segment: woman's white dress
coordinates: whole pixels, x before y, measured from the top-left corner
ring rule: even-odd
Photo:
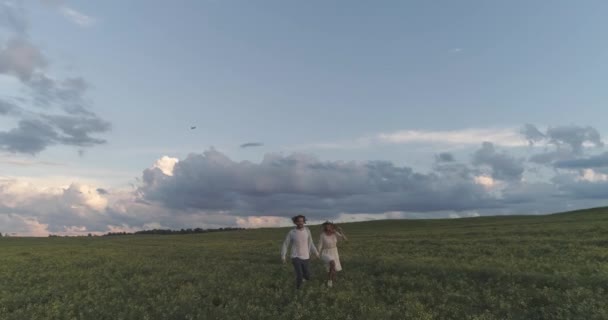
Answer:
[[[337,246],[337,236],[343,236],[337,232],[331,235],[328,235],[324,232],[322,232],[319,241],[318,248],[320,255],[321,260],[325,263],[327,270],[329,270],[331,261],[334,261],[335,265],[335,270],[338,271],[342,270],[340,262],[339,257]]]

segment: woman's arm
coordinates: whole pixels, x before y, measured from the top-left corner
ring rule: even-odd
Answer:
[[[321,233],[319,237],[319,239],[318,243],[317,248],[319,252],[322,252],[323,246],[323,233]]]
[[[339,231],[336,231],[336,235],[337,235],[342,238],[346,241],[348,241],[348,239],[341,228],[338,228]]]

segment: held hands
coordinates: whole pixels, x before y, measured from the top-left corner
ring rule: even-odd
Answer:
[[[313,258],[316,257],[318,259],[320,259],[320,255],[321,254],[317,253],[313,256]],[[287,263],[286,258],[282,257],[284,258],[281,258],[282,263],[285,264]]]

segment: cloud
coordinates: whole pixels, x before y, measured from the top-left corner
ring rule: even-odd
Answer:
[[[539,131],[537,127],[531,124],[525,124],[524,127],[520,131],[529,143],[531,145],[544,140],[545,138],[546,140],[546,135]]]
[[[57,9],[59,13],[71,22],[79,26],[84,27],[89,27],[94,25],[98,21],[94,17],[90,16],[75,9],[66,5],[66,1],[62,0],[40,0],[40,2],[53,8]]]
[[[475,212],[467,212],[463,214],[451,213],[447,216],[451,219],[468,218],[478,217],[480,216],[479,213]]]
[[[176,163],[171,176],[165,174],[158,168],[146,169],[143,174],[143,184],[138,190],[146,201],[157,202],[169,208],[182,210],[225,211],[237,215],[246,213],[250,215],[283,216],[298,213],[304,213],[314,216],[331,216],[343,212],[351,213],[360,212],[377,213],[389,211],[409,211],[460,210],[488,206],[490,200],[482,187],[478,185],[467,174],[455,175],[446,180],[447,171],[430,174],[417,173],[407,167],[397,167],[390,163],[381,161],[367,162],[323,162],[309,155],[295,154],[288,156],[269,154],[258,164],[247,162],[235,162],[216,150],[211,149],[201,154],[191,154],[187,158]]]
[[[486,166],[490,168],[492,178],[499,180],[521,180],[524,170],[523,159],[516,159],[505,153],[500,153],[496,151],[492,142],[484,142],[481,148],[474,153],[472,163],[477,166]]]
[[[566,147],[574,153],[581,152],[583,147],[588,145],[599,147],[604,146],[600,135],[595,128],[575,126],[559,126],[547,128],[546,133],[541,132],[537,127],[531,124],[526,124],[521,129],[511,128],[472,128],[456,130],[433,131],[427,130],[402,130],[386,133],[380,133],[348,141],[319,143],[307,145],[302,148],[315,149],[339,149],[362,148],[378,145],[395,144],[459,145],[464,146],[478,145],[489,140],[495,146],[509,147],[522,147],[530,145],[561,147]]]
[[[60,9],[61,14],[69,20],[74,23],[82,27],[90,27],[96,23],[96,19],[72,8],[63,5]]]
[[[72,208],[76,208],[84,206],[89,209],[99,212],[103,211],[107,207],[108,201],[101,193],[97,192],[97,188],[90,186],[78,184],[71,184],[69,188],[65,189],[62,196],[65,203],[70,203]]]
[[[47,107],[57,104],[65,111],[70,114],[91,115],[95,115],[88,108],[88,104],[84,97],[89,85],[83,77],[75,77],[67,78],[61,81],[53,79],[42,73],[37,73],[27,83],[36,104],[40,106]]]
[[[136,190],[111,189],[94,182],[79,182],[79,178],[50,181],[22,178],[0,178],[0,226],[11,226],[3,232],[15,232],[24,235],[104,233],[110,231],[133,231],[158,227],[176,229],[192,227],[215,228],[231,226],[252,227],[289,226],[288,216],[305,213],[313,223],[325,220],[346,221],[360,221],[373,219],[462,217],[495,214],[525,214],[546,213],[602,205],[608,192],[608,173],[589,169],[554,172],[554,176],[535,182],[528,182],[523,177],[521,160],[497,149],[492,143],[484,143],[473,155],[470,163],[451,161],[436,161],[429,172],[424,173],[385,161],[323,161],[312,155],[296,153],[290,155],[266,154],[260,162],[235,161],[213,148],[201,154],[191,154],[182,159],[163,156],[142,172],[142,177]]]
[[[490,176],[484,175],[478,175],[480,176],[475,176],[474,179],[475,183],[482,185],[487,188],[491,188],[495,186],[496,185],[496,181]]]
[[[7,1],[2,2],[4,3],[0,3],[0,27],[7,28],[12,31],[20,34],[24,33],[27,29],[27,22],[25,16],[25,10],[21,1],[15,2]]]
[[[404,130],[391,133],[385,133],[377,135],[376,139],[381,142],[392,143],[430,143],[453,144],[479,144],[485,141],[492,141],[494,144],[506,146],[521,146],[526,144],[520,133],[512,129],[464,129],[462,130],[439,131]]]
[[[436,157],[436,161],[441,162],[451,162],[455,161],[453,154],[446,152],[445,152],[438,154]]]
[[[13,38],[0,48],[0,74],[11,74],[16,76],[23,81],[26,81],[30,79],[36,70],[43,68],[47,65],[47,62],[40,50],[23,38]]]
[[[250,143],[245,143],[240,145],[241,148],[258,147],[262,146],[265,144],[258,142],[248,142]]]
[[[548,129],[546,134],[550,143],[557,146],[568,145],[574,153],[578,154],[582,152],[583,144],[587,142],[597,147],[602,147],[603,145],[600,134],[596,129],[589,126],[585,127],[575,126],[560,126],[554,127]]]
[[[573,126],[575,125],[550,127],[543,133],[533,125],[527,124],[521,131],[531,145],[538,143],[544,143],[546,147],[551,149],[541,153],[535,154],[530,157],[530,161],[539,164],[550,164],[556,161],[572,160],[584,153],[586,147],[594,147],[599,148],[604,146],[601,136],[595,128],[588,126]]]
[[[67,145],[72,145],[82,147],[92,146],[98,144],[103,144],[107,142],[102,139],[95,138],[88,136],[92,133],[102,133],[108,131],[112,127],[110,123],[98,117],[62,115],[42,115],[42,119],[46,120],[47,123],[57,128],[61,134],[57,138],[57,142]]]
[[[533,208],[533,210],[545,210],[545,212],[549,212],[554,209],[545,209],[549,203],[556,204],[562,203],[555,198],[559,195],[559,191],[556,186],[557,185],[547,182],[538,182],[528,183],[521,181],[518,182],[506,185],[501,191],[501,200],[505,205],[506,208],[514,208],[518,205],[525,204],[529,204],[528,208]]]
[[[31,154],[33,155],[38,153],[50,145],[56,144],[58,138],[58,134],[50,125],[39,120],[20,120],[18,126],[18,127],[5,132],[0,132],[0,147],[7,151]]]
[[[46,185],[17,178],[0,179],[0,218],[12,215],[21,218],[12,222],[16,223],[24,219],[34,226],[44,226],[44,233],[73,233],[78,230],[92,232],[99,232],[107,230],[108,226],[125,220],[108,212],[108,208],[120,198],[127,198],[125,194],[116,196],[100,194],[95,186],[75,182],[65,186],[54,184]],[[24,231],[17,230],[20,234]]]
[[[179,162],[179,158],[167,157],[169,156],[164,156],[157,160],[153,166],[153,168],[158,168],[164,175],[171,176],[173,175],[173,170],[175,166],[175,164]]]
[[[511,128],[467,128],[469,129],[439,131],[423,130],[401,130],[392,132],[370,135],[347,141],[315,143],[301,146],[294,149],[353,149],[364,148],[381,145],[406,144],[420,144],[438,146],[452,146],[469,147],[483,143],[485,141],[491,141],[496,145],[511,147],[519,147],[526,146],[527,142],[525,138],[519,130]]]
[[[571,159],[577,156],[569,149],[565,149],[562,148],[535,154],[529,157],[529,161],[538,164],[545,165],[550,164],[556,161],[567,159]]]
[[[20,120],[17,127],[5,132],[0,132],[0,148],[10,152],[31,154],[34,155],[40,152],[49,146],[60,144],[84,147],[105,143],[105,140],[90,137],[89,133],[104,132],[109,130],[110,124],[98,118],[72,116],[42,115],[40,119]]]
[[[0,18],[7,18],[0,25],[13,33],[4,44],[0,42],[0,74],[16,78],[26,90],[28,96],[15,98],[14,101],[0,100],[0,116],[16,117],[16,126],[0,132],[0,149],[15,153],[38,154],[49,146],[60,145],[83,147],[90,147],[105,143],[105,139],[93,137],[92,134],[102,134],[111,130],[111,124],[90,110],[90,102],[84,98],[89,86],[85,79],[77,76],[58,79],[50,76],[46,68],[49,63],[43,52],[29,40],[25,13],[22,6],[6,2],[0,6]],[[45,107],[43,112],[35,107]]]
[[[281,217],[271,216],[248,216],[244,217],[237,217],[236,222],[238,227],[245,228],[254,228],[273,227],[277,227],[285,225],[285,219]]]
[[[19,115],[21,112],[20,108],[15,104],[11,102],[0,99],[0,116],[13,115]]]
[[[595,170],[591,169],[584,169],[583,171],[582,169],[582,174],[578,180],[580,181],[599,182],[603,182],[608,181],[608,175],[603,173],[597,172]]]
[[[560,196],[565,198],[584,199],[596,199],[605,200],[608,193],[608,181],[605,175],[596,173],[597,172],[584,170],[583,171],[574,173],[566,173],[560,174],[552,178],[552,181],[560,191]]]
[[[63,164],[55,162],[49,161],[38,161],[30,159],[22,158],[12,157],[8,157],[0,158],[0,163],[2,163],[10,165],[23,167],[42,166],[64,166]]]
[[[48,235],[48,225],[40,223],[37,219],[33,218],[24,217],[20,215],[14,214],[0,214],[0,231],[3,235],[8,234],[15,236],[15,235],[22,236],[42,237]]]
[[[558,161],[553,165],[557,168],[568,169],[598,168],[603,167],[608,167],[608,152],[604,152],[604,153],[597,155],[592,156],[585,158]]]

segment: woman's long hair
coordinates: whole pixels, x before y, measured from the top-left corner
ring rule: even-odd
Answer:
[[[333,233],[336,233],[334,232],[338,231],[342,229],[336,224],[332,222],[328,221],[322,223],[321,228],[322,226],[322,232],[325,232],[326,228],[326,226],[331,226],[332,228]]]

